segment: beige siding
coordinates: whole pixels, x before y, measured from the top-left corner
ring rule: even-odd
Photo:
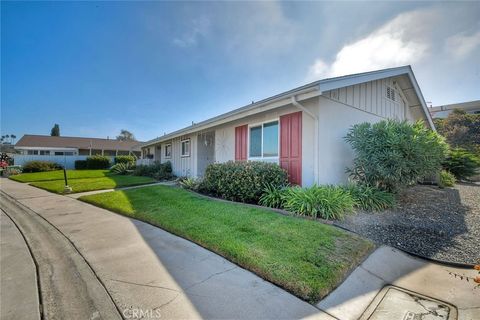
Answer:
[[[406,106],[405,102],[400,94],[398,94],[398,88],[395,88],[397,92],[397,98],[395,102],[386,97],[386,90],[387,86],[395,87],[392,78],[387,78],[332,90],[324,92],[322,95],[333,100],[353,107],[360,110],[385,118],[401,120],[413,120],[414,118]]]
[[[190,177],[192,176],[196,176],[196,154],[197,142],[196,135],[186,135],[161,144],[161,162],[164,163],[168,161],[172,163],[173,172],[176,176],[181,177],[186,176]],[[181,154],[181,141],[185,140],[190,138],[190,156],[182,157]],[[172,147],[172,151],[171,158],[165,158],[165,146],[171,143]]]

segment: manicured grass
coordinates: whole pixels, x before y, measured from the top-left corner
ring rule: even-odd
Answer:
[[[213,251],[310,302],[315,302],[322,298],[340,283],[351,269],[356,266],[373,247],[371,242],[337,228],[314,221],[281,215],[266,209],[255,208],[240,204],[223,202],[209,199],[182,189],[164,186],[154,186],[136,189],[83,196],[80,200],[150,223],[197,243]]]
[[[109,189],[128,186],[140,185],[155,182],[154,178],[140,176],[118,175],[109,175],[111,176],[98,178],[76,179],[72,179],[68,181],[69,186],[72,187],[73,193],[83,192],[88,191]],[[33,186],[53,192],[58,193],[63,193],[64,189],[64,180],[55,180],[53,181],[42,181],[29,183]]]
[[[56,180],[63,180],[64,178],[63,170],[57,170],[53,171],[32,173],[25,173],[17,175],[11,176],[9,178],[16,181],[21,182],[51,181]],[[67,178],[70,179],[96,178],[103,177],[110,175],[109,170],[67,170]]]

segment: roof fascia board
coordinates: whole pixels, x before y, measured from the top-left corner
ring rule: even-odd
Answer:
[[[163,142],[185,135],[200,131],[240,119],[246,117],[281,107],[291,104],[291,97],[296,96],[298,101],[305,100],[319,95],[322,93],[318,90],[318,86],[315,82],[310,87],[271,99],[265,100],[262,104],[262,100],[257,104],[253,104],[250,106],[243,107],[199,123],[193,126],[182,129],[152,140],[141,145],[141,147],[146,147]]]
[[[75,151],[79,149],[76,147],[41,147],[23,146],[16,146],[15,144],[14,149],[25,150],[60,150]]]
[[[354,85],[367,82],[401,75],[410,72],[409,67],[400,67],[394,69],[382,70],[365,74],[361,74],[330,79],[321,80],[319,85],[322,92],[323,92],[340,88]]]
[[[436,129],[427,106],[425,100],[418,84],[414,75],[413,71],[410,66],[409,69],[408,75],[411,82],[413,86],[421,104],[422,109],[424,112],[428,122],[430,126],[433,131],[436,131]]]

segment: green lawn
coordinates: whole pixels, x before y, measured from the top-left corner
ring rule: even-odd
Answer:
[[[54,171],[45,172],[29,173],[25,173],[17,175],[11,176],[9,178],[16,181],[21,182],[51,181],[54,180],[64,180],[63,170],[56,170]],[[96,178],[103,177],[110,175],[109,170],[67,170],[67,178],[70,179]]]
[[[349,271],[358,264],[374,246],[369,241],[334,227],[317,222],[278,214],[266,209],[253,208],[245,205],[218,201],[206,198],[182,189],[164,186],[153,186],[144,188],[82,196],[81,200],[155,225],[199,244],[219,254],[266,279],[286,289],[301,298],[313,303],[321,299],[340,283]]]
[[[69,186],[72,187],[73,193],[83,192],[88,191],[110,189],[114,188],[138,185],[146,184],[155,182],[154,178],[140,176],[118,175],[111,175],[107,177],[79,179],[70,179],[68,182]],[[64,180],[55,180],[53,181],[40,181],[29,183],[33,186],[53,192],[58,193],[63,193],[64,189]]]

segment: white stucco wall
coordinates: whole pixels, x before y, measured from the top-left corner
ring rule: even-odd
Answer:
[[[340,184],[348,182],[348,176],[345,172],[346,168],[351,166],[354,158],[354,152],[344,139],[348,131],[353,125],[364,122],[374,123],[386,119],[406,120],[411,122],[423,117],[420,110],[410,109],[400,95],[395,103],[385,97],[386,84],[393,86],[392,79],[383,79],[362,84],[325,92],[319,99],[319,148],[320,152],[319,167],[319,183],[324,184]]]

